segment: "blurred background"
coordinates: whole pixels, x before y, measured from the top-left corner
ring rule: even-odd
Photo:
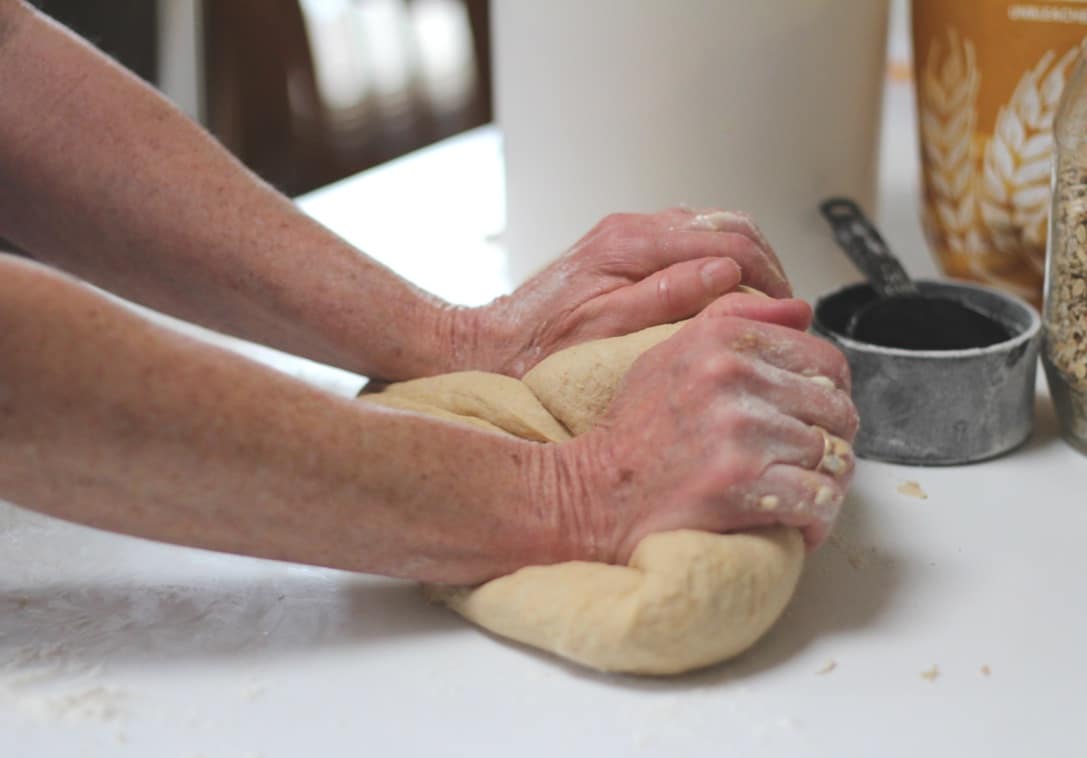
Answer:
[[[260,176],[292,197],[492,119],[490,83],[489,0],[96,0],[30,0],[34,5],[75,31],[165,93]]]

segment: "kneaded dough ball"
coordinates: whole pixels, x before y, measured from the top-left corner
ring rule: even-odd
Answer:
[[[774,527],[725,536],[690,530],[651,534],[641,541],[627,566],[579,562],[525,568],[474,589],[448,590],[432,588],[429,593],[469,619],[498,634],[600,670],[660,675],[674,674],[720,662],[747,649],[774,623],[789,601],[803,564],[803,541],[797,529]]]
[[[649,535],[637,546],[627,566],[577,561],[525,568],[474,588],[428,587],[428,594],[490,631],[599,670],[659,675],[678,673],[716,663],[740,653],[754,643],[780,616],[795,588],[803,565],[804,545],[798,530],[775,526],[726,535],[684,530]],[[467,372],[405,382],[362,400],[423,413],[537,441],[561,441],[586,431],[607,408],[627,371],[642,353],[677,332],[681,324],[653,327],[627,336],[584,343],[549,356],[520,381],[492,374]]]

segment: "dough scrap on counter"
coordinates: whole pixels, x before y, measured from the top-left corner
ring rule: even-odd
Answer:
[[[910,497],[921,499],[928,499],[928,495],[917,481],[912,480],[908,480],[900,483],[897,487],[898,493]]]
[[[724,535],[683,529],[649,535],[637,546],[627,566],[577,561],[525,568],[472,588],[427,587],[428,595],[490,631],[599,670],[654,675],[674,674],[717,663],[740,653],[760,638],[780,616],[795,589],[804,561],[804,544],[798,529],[771,527]],[[675,333],[681,324],[654,327],[625,336],[586,343],[550,355],[520,381],[484,372],[465,372],[392,385],[382,393],[362,396],[360,400],[420,412],[534,440],[562,441],[587,430],[607,408],[624,375],[640,354]]]

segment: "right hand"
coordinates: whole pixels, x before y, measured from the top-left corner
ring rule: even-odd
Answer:
[[[625,563],[640,540],[649,533],[684,528],[721,533],[778,523],[801,528],[809,548],[822,544],[830,531],[853,473],[853,456],[848,453],[834,474],[819,470],[827,445],[823,429],[851,444],[858,427],[858,416],[849,395],[850,379],[846,358],[827,341],[803,333],[812,319],[810,306],[800,300],[779,300],[735,292],[718,299],[671,338],[643,354],[628,373],[609,410],[592,430],[557,448],[564,467],[573,472],[578,494],[563,503],[575,550],[596,560]]]

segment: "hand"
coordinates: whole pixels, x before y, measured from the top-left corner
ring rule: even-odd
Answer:
[[[776,523],[802,528],[808,546],[818,546],[828,535],[852,475],[853,456],[839,439],[835,450],[822,430],[852,443],[859,421],[849,395],[850,379],[846,360],[830,343],[803,333],[811,318],[810,307],[798,300],[775,300],[737,292],[719,299],[668,340],[645,353],[632,367],[605,417],[594,429],[556,448],[560,469],[576,494],[562,501],[574,552],[611,562],[625,562],[640,540],[649,533],[685,527],[721,533]]]
[[[742,282],[775,297],[790,297],[791,290],[778,259],[755,224],[744,214],[714,210],[700,213],[680,208],[651,214],[627,214],[607,216],[565,254],[511,294],[475,311],[478,352],[476,366],[519,377],[549,354],[582,341],[626,334],[654,325],[689,318]]]

